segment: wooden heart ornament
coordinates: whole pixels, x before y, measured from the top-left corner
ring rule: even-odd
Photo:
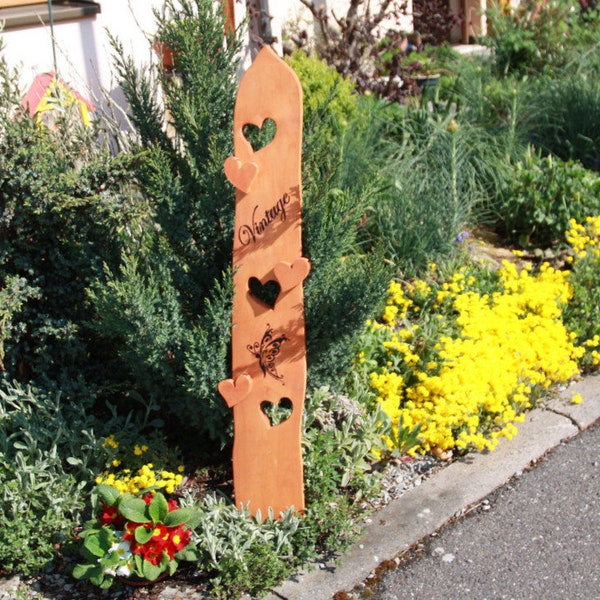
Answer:
[[[231,156],[227,158],[224,163],[224,171],[227,178],[236,188],[245,193],[249,193],[253,182],[258,174],[258,166],[253,162],[242,162],[239,158]]]
[[[225,400],[228,406],[231,408],[243,401],[243,400],[249,396],[252,389],[252,379],[248,374],[244,374],[234,379],[228,379],[221,381],[218,385],[218,391]]]
[[[302,451],[302,416],[306,393],[307,366],[303,287],[302,282],[310,271],[310,262],[302,258],[302,87],[295,72],[268,46],[264,46],[241,79],[234,111],[233,136],[233,155],[224,162],[227,179],[236,187],[233,235],[233,289],[231,344],[231,370],[233,379],[220,382],[218,389],[233,411],[234,442],[232,449],[232,461],[235,505],[246,508],[259,520],[271,512],[275,517],[292,508],[301,514],[305,508]]]
[[[274,274],[283,292],[288,291],[301,284],[308,275],[310,271],[310,261],[306,258],[301,257],[295,260],[291,263],[285,261],[281,261],[274,266]]]

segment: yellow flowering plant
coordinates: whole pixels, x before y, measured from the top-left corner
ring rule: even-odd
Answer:
[[[579,345],[584,349],[584,353],[579,362],[584,371],[592,371],[600,367],[600,322],[595,318],[590,318],[591,315],[597,315],[600,311],[600,216],[593,217],[589,216],[581,223],[571,218],[566,235],[566,239],[571,249],[569,260],[571,270],[569,274],[569,280],[573,290],[573,298],[566,307],[564,318],[569,329],[575,333]]]
[[[481,449],[494,449],[500,437],[510,438],[517,432],[514,424],[524,418],[524,413],[542,393],[555,383],[567,381],[579,372],[578,361],[584,352],[561,320],[562,312],[572,295],[568,274],[543,263],[535,272],[531,265],[519,270],[513,263],[505,262],[497,272],[471,262],[445,276],[433,267],[423,280],[390,283],[387,306],[380,321],[369,324],[368,340],[359,358],[364,370],[369,370],[370,383],[384,411],[391,420],[394,434],[387,439],[391,450],[400,431],[419,427],[419,443],[411,452]]]
[[[177,452],[167,446],[163,438],[153,437],[146,439],[138,438],[135,443],[131,443],[127,438],[123,440],[114,435],[108,435],[104,441],[102,448],[106,455],[106,469],[96,477],[96,484],[102,484],[111,486],[122,493],[137,494],[146,490],[159,490],[167,494],[172,494],[183,481],[184,466],[178,460]]]

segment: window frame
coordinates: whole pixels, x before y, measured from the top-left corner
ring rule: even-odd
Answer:
[[[0,0],[0,21],[4,21],[4,30],[21,27],[40,26],[49,22],[48,0]],[[92,17],[101,12],[101,8],[99,2],[91,0],[52,0],[52,14],[54,22],[87,18]]]

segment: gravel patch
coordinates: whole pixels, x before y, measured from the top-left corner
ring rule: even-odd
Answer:
[[[379,509],[400,497],[409,490],[419,485],[449,463],[449,461],[442,461],[431,455],[415,456],[417,457],[405,456],[391,460],[385,467],[381,492],[375,499],[370,500],[368,506]]]

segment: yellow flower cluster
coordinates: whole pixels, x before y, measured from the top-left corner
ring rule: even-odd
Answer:
[[[178,467],[179,473],[173,473],[165,470],[155,471],[152,462],[144,465],[133,474],[130,469],[124,469],[118,474],[106,472],[96,478],[96,483],[110,485],[122,493],[128,492],[132,494],[137,494],[142,491],[150,488],[156,490],[163,490],[168,494],[172,494],[181,483],[183,479],[181,472],[184,470],[182,466]]]
[[[593,337],[584,341],[583,344],[584,348],[589,352],[590,364],[595,367],[600,365],[600,335],[594,335]]]
[[[585,258],[590,255],[596,258],[600,258],[600,216],[594,217],[587,217],[584,224],[579,223],[574,219],[569,220],[569,228],[566,233],[566,240],[573,249],[576,258],[581,259]]]
[[[103,444],[103,447],[108,448],[118,449],[119,448],[119,444],[116,440],[114,436],[115,435],[109,435],[105,440]]]
[[[600,216],[586,218],[582,225],[572,218],[565,236],[572,249],[573,256],[568,257],[572,263],[571,282],[580,295],[576,300],[574,311],[572,311],[571,325],[574,330],[578,332],[580,345],[585,349],[585,355],[580,362],[584,369],[594,369],[600,365],[600,335],[596,333],[599,329],[593,319],[589,320],[589,315],[596,313],[599,306],[600,298],[598,287],[600,283]]]
[[[411,300],[405,296],[404,291],[400,283],[393,281],[389,285],[388,293],[390,300],[387,302],[382,319],[386,323],[391,325],[402,319],[406,318],[408,310],[412,304],[412,300]]]
[[[519,271],[512,263],[504,262],[489,293],[479,292],[477,278],[464,269],[452,274],[448,280],[434,285],[419,281],[403,287],[397,284],[390,285],[388,306],[396,306],[398,311],[387,310],[382,324],[372,325],[379,334],[385,328],[385,363],[370,375],[370,382],[397,435],[399,423],[411,429],[420,424],[421,445],[414,451],[427,452],[434,448],[445,450],[460,448],[493,449],[500,437],[511,438],[516,432],[515,422],[521,421],[535,394],[557,382],[567,381],[578,373],[577,359],[583,352],[560,319],[562,309],[571,297],[568,275],[545,264],[535,274],[530,267]],[[436,314],[424,314],[428,305]]]

